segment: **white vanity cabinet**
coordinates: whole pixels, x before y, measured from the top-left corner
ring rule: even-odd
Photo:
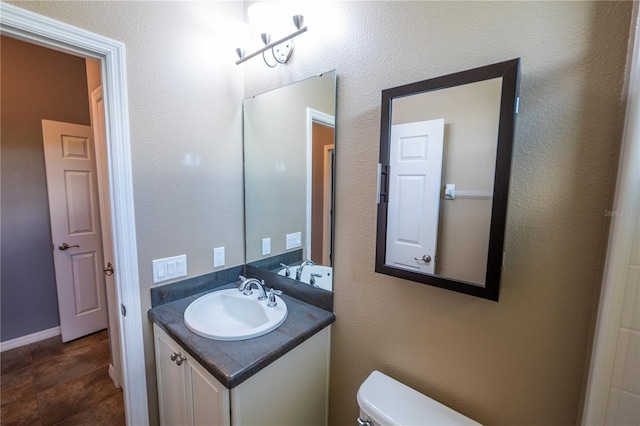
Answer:
[[[230,425],[229,391],[219,382],[158,326],[154,324],[154,333],[158,392],[160,412],[160,421],[162,425]]]
[[[219,382],[158,326],[154,324],[154,333],[160,414],[160,423],[167,426],[184,425],[279,425],[309,425],[326,426],[328,419],[328,395],[330,326],[325,328],[230,390]]]

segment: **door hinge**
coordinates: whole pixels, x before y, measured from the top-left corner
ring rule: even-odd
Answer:
[[[121,310],[122,316],[126,316],[126,308],[124,304],[121,304]]]

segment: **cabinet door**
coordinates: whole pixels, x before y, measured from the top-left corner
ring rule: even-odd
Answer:
[[[160,418],[161,425],[170,426],[185,425],[189,424],[187,407],[188,407],[186,379],[187,379],[186,366],[184,362],[179,367],[175,360],[171,359],[174,354],[180,354],[185,355],[185,353],[167,334],[154,324],[155,348],[157,378]]]
[[[190,394],[192,402],[192,420],[191,424],[198,426],[203,425],[230,426],[230,416],[229,391],[221,384],[216,380],[198,363],[194,360],[190,359],[187,366],[188,382],[190,386]]]

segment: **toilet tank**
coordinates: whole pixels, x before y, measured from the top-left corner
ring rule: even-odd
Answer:
[[[373,371],[360,387],[357,393],[357,398],[360,409],[359,423],[363,425],[378,426],[436,425],[440,426],[451,425],[481,425],[473,420],[378,371]]]

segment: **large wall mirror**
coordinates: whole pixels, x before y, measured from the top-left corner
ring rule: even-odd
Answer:
[[[336,79],[336,71],[330,71],[244,100],[244,168],[245,198],[245,241],[246,263],[299,281],[304,284],[328,290],[333,289],[333,210],[334,190]]]
[[[499,294],[515,118],[518,100],[519,58],[508,61],[384,90],[382,96],[376,264],[376,271],[382,273],[497,301]]]

